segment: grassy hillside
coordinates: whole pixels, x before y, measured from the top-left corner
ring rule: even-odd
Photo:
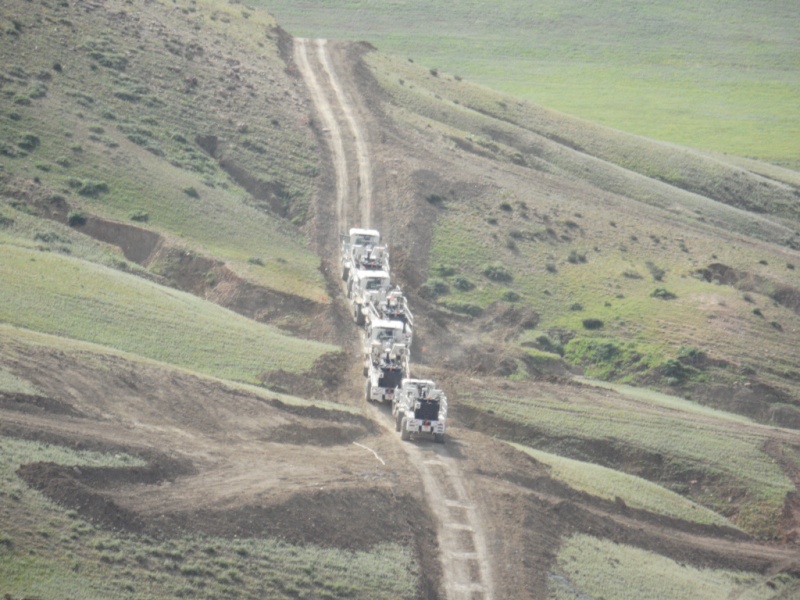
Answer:
[[[18,249],[8,245],[0,247],[0,276],[4,283],[0,292],[0,322],[23,328],[73,339],[93,342],[171,364],[228,379],[256,382],[260,373],[279,369],[297,372],[307,371],[323,352],[335,351],[335,347],[291,338],[266,325],[259,324],[191,295],[162,287],[128,274],[57,254]]]
[[[798,389],[793,347],[800,324],[800,214],[797,209],[800,183],[794,170],[772,170],[769,178],[751,163],[733,162],[616,131],[524,103],[410,63],[371,52],[366,58],[383,89],[398,107],[390,110],[398,129],[412,131],[456,156],[487,158],[504,176],[492,185],[473,186],[468,201],[452,191],[458,184],[451,182],[419,193],[434,208],[427,281],[419,291],[445,309],[475,317],[494,314],[498,303],[527,308],[538,314],[537,327],[515,334],[519,360],[535,363],[561,357],[595,377],[671,388],[713,405],[797,427]],[[517,375],[524,376],[525,366],[518,364]]]
[[[453,73],[515,96],[619,129],[688,146],[753,157],[798,169],[799,165],[800,56],[793,24],[800,18],[800,10],[795,2],[662,2],[634,5],[615,2],[543,1],[505,0],[488,5],[474,1],[456,3],[409,1],[398,3],[260,0],[256,3],[271,10],[288,30],[296,35],[369,40],[385,52],[414,59],[419,65]]]
[[[771,537],[776,535],[787,495],[794,490],[794,485],[764,447],[771,434],[770,429],[732,419],[725,413],[698,412],[697,408],[672,406],[668,407],[644,397],[626,398],[591,388],[569,390],[538,382],[533,393],[525,393],[520,386],[511,387],[507,393],[477,389],[458,394],[460,403],[469,407],[470,422],[500,436],[575,460],[533,454],[537,458],[552,466],[558,477],[568,480],[571,486],[602,497],[610,493],[600,485],[611,485],[615,490],[614,495],[655,512],[664,513],[668,505],[670,514],[691,520],[712,518],[708,514],[697,510],[692,518],[687,516],[694,511],[684,503],[660,499],[655,489],[628,477],[600,475],[598,465],[650,480],[726,517],[743,530],[758,536]]]
[[[102,10],[92,5],[75,6],[57,2],[11,3],[5,8],[0,53],[8,58],[1,77],[0,160],[7,175],[0,183],[6,206],[41,215],[35,204],[66,203],[72,212],[129,223],[167,237],[168,243],[225,261],[233,271],[256,284],[318,301],[326,298],[316,257],[308,251],[308,245],[285,218],[300,226],[305,220],[319,167],[315,144],[307,128],[297,126],[307,115],[299,101],[297,81],[288,75],[280,54],[281,34],[274,20],[263,12],[242,16],[242,9],[206,1],[186,7],[172,15],[169,30],[161,22],[168,3],[153,3],[134,11],[122,3]],[[4,210],[4,225],[16,219]],[[19,181],[36,181],[33,190]]]

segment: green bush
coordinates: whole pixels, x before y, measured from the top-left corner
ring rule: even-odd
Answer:
[[[449,287],[445,281],[436,279],[428,281],[420,287],[420,293],[424,298],[433,299],[449,293]]]
[[[652,297],[664,300],[669,300],[674,299],[678,296],[664,288],[657,288],[649,295]]]
[[[600,319],[592,318],[582,319],[583,328],[590,330],[595,330],[600,329],[604,327],[604,322]]]
[[[437,276],[442,277],[449,277],[454,275],[458,272],[454,267],[444,264],[437,264],[432,270]]]
[[[504,266],[498,263],[493,263],[495,264],[488,265],[483,268],[482,273],[489,279],[496,282],[508,282],[513,280],[513,277],[510,271]]]
[[[586,254],[577,252],[576,250],[572,250],[569,255],[567,261],[573,264],[586,263],[587,261]]]
[[[522,298],[519,294],[512,290],[506,290],[502,296],[502,300],[509,302],[517,302]]]
[[[477,287],[470,280],[462,276],[458,276],[453,279],[453,286],[457,289],[461,291],[469,291]]]
[[[196,188],[192,186],[185,188],[182,191],[188,196],[194,198],[199,198],[199,194]]]
[[[454,312],[465,314],[475,317],[479,316],[483,313],[483,309],[479,306],[471,303],[451,302],[443,302],[442,305]]]
[[[67,223],[71,226],[78,226],[86,224],[87,219],[86,215],[82,211],[78,210],[73,210],[68,213]]]
[[[662,281],[666,273],[667,272],[650,261],[646,261],[646,266],[655,281]]]
[[[536,338],[536,342],[539,348],[544,351],[562,356],[564,355],[564,347],[560,342],[552,339],[547,335],[541,335]]]
[[[34,134],[30,133],[24,133],[21,137],[17,143],[18,147],[28,152],[30,152],[38,148],[41,142],[40,138]]]
[[[129,213],[129,218],[134,221],[141,222],[147,222],[149,219],[149,214],[142,210],[138,209]]]

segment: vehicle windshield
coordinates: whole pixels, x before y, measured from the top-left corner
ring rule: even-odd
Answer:
[[[382,278],[368,278],[366,281],[366,289],[370,291],[380,290],[382,286]]]
[[[387,328],[381,328],[377,330],[377,339],[383,342],[388,341],[392,341],[394,338],[394,330]]]
[[[377,241],[374,236],[364,235],[355,235],[354,246],[365,246],[370,245],[374,246],[377,245]]]

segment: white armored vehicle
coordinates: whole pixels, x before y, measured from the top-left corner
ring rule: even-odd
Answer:
[[[366,373],[365,396],[368,402],[376,401],[380,402],[393,400],[397,388],[401,386],[404,377],[408,375],[408,352],[406,347],[402,345],[394,345],[391,349],[377,350],[367,358],[365,369]]]
[[[404,330],[408,335],[408,345],[411,345],[411,336],[413,325],[413,316],[409,307],[406,299],[398,285],[386,294],[375,306],[375,312],[379,318],[386,320],[401,321],[404,325]]]
[[[446,425],[447,399],[443,391],[437,388],[434,382],[430,380],[412,379],[405,379],[401,387],[395,392],[392,404],[392,412],[395,419],[396,431],[400,431],[402,440],[409,440],[412,434],[427,433],[432,434],[434,439],[438,443],[444,443],[444,437]]]
[[[364,349],[365,355],[364,374],[367,379],[365,387],[365,396],[367,401],[380,401],[393,400],[396,388],[401,386],[403,379],[409,376],[409,350],[406,340],[406,335],[403,330],[403,323],[395,321],[374,320],[366,325],[364,340]]]
[[[380,245],[380,234],[378,230],[371,229],[351,228],[348,234],[341,236],[341,258],[342,280],[348,281],[353,270],[378,270],[389,271],[389,254],[386,247]]]
[[[371,270],[355,269],[350,271],[347,283],[347,295],[351,303],[353,318],[358,325],[364,325],[368,309],[372,305],[377,305],[385,299],[391,288],[389,272],[384,270]]]

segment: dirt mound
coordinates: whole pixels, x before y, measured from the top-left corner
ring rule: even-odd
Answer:
[[[74,509],[85,518],[110,529],[140,532],[144,531],[144,522],[131,510],[121,507],[113,500],[80,481],[79,477],[82,471],[76,467],[66,467],[50,463],[36,463],[21,466],[17,473],[26,483],[60,505]]]
[[[322,489],[296,494],[258,506],[246,506],[228,511],[188,511],[157,517],[149,523],[149,528],[169,534],[176,534],[191,531],[226,537],[277,537],[291,543],[360,550],[368,549],[376,544],[394,542],[413,546],[413,536],[408,523],[413,522],[423,530],[432,531],[432,523],[425,507],[416,499],[403,496],[395,497],[389,489],[373,488],[342,488]]]
[[[332,352],[320,356],[309,371],[301,374],[289,372],[284,370],[265,371],[259,375],[259,380],[266,386],[275,391],[303,397],[328,397],[334,395],[338,389],[345,381],[347,376],[350,372],[350,359],[344,352]],[[289,410],[286,405],[281,405],[282,410]],[[339,418],[335,415],[328,415],[328,417]]]
[[[47,413],[64,415],[77,416],[81,415],[80,411],[76,410],[73,405],[67,402],[42,396],[17,393],[10,393],[0,392],[0,408],[35,414]]]
[[[272,432],[269,439],[273,442],[289,444],[317,446],[330,446],[350,443],[365,436],[366,432],[362,428],[329,426],[309,427],[298,424],[291,424]]]

